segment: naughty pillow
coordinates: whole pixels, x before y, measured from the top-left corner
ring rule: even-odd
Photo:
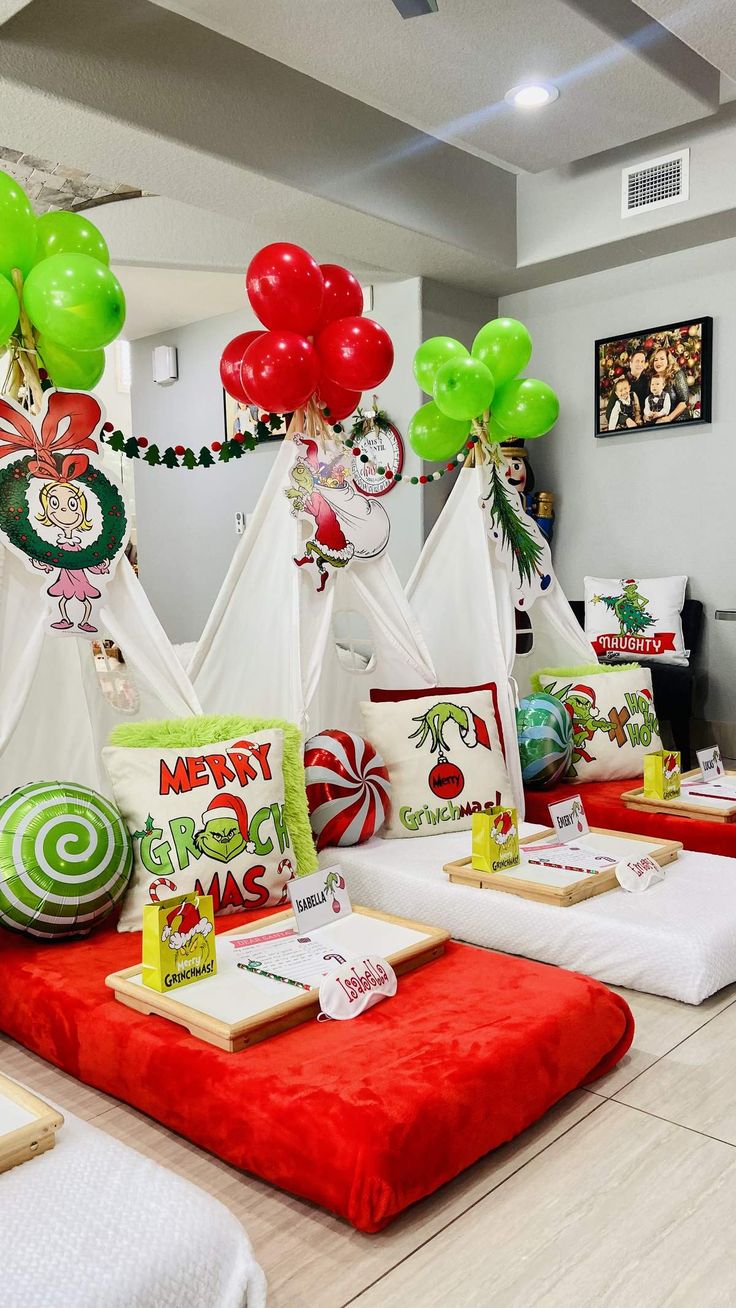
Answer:
[[[573,753],[567,778],[584,782],[642,777],[644,755],[661,747],[659,728],[653,705],[651,671],[634,664],[610,667],[596,664],[572,669],[544,669],[533,675],[532,686],[560,699],[571,718],[573,729]]]
[[[365,703],[361,705],[366,734],[387,764],[393,788],[388,819],[380,835],[386,838],[409,837],[469,829],[473,814],[500,803],[514,803],[498,730],[494,695],[487,689],[453,693],[440,689],[409,699]]]
[[[102,754],[117,802],[134,839],[134,871],[119,923],[120,931],[141,930],[143,905],[192,891],[212,895],[215,913],[259,909],[288,902],[287,883],[295,874],[314,870],[316,859],[309,829],[299,731],[289,724],[240,719],[241,731],[220,738],[212,728],[234,725],[239,719],[198,719],[169,723],[137,724],[116,729]],[[161,743],[148,743],[152,736]]]
[[[597,654],[619,659],[652,658],[675,664],[687,664],[688,652],[684,647],[681,613],[684,604],[687,576],[681,576],[641,579],[630,578],[616,579],[585,576],[584,581],[585,613],[585,631]]]

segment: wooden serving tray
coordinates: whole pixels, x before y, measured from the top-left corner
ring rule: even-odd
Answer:
[[[453,883],[510,893],[525,899],[561,907],[569,907],[589,898],[616,888],[618,884],[614,864],[597,873],[575,872],[542,866],[524,861],[524,852],[538,842],[554,838],[556,833],[551,827],[521,840],[522,863],[516,868],[496,873],[484,873],[472,868],[472,861],[470,857],[445,864],[444,869]],[[646,854],[663,866],[676,859],[683,846],[681,842],[660,839],[600,828],[592,828],[574,844],[585,845],[589,840],[591,851],[619,855],[618,861]],[[632,845],[632,849],[626,849],[622,842]]]
[[[0,1174],[47,1151],[54,1147],[56,1130],[63,1125],[64,1118],[59,1112],[4,1075],[0,1074]]]
[[[702,798],[692,797],[682,793],[676,797],[668,800],[645,796],[643,786],[623,793],[621,797],[627,808],[698,818],[702,820],[716,822],[736,822],[736,801],[724,800],[715,805]],[[681,782],[695,780],[700,777],[700,769],[694,769],[682,775]],[[728,771],[724,774],[732,779],[736,785],[736,772]],[[703,782],[701,787],[705,792],[711,789],[711,783]]]
[[[233,938],[265,933],[294,920],[291,910],[247,923],[217,936],[218,974],[168,993],[160,993],[142,984],[142,964],[110,974],[105,980],[119,1001],[141,1013],[166,1018],[186,1028],[194,1036],[229,1052],[236,1052],[313,1018],[319,1006],[318,989],[296,992],[292,986],[250,974],[237,968],[237,952],[226,943]],[[405,973],[442,955],[450,935],[448,931],[353,905],[353,913],[307,935],[324,939],[326,949],[339,949],[347,958],[359,954],[378,954],[389,961],[397,974]]]

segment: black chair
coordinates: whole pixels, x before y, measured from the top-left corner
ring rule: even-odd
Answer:
[[[680,752],[683,772],[691,767],[691,723],[696,675],[695,661],[700,646],[704,614],[703,604],[697,600],[686,598],[682,612],[684,647],[690,651],[690,660],[687,666],[673,665],[659,660],[632,656],[631,660],[649,668],[652,675],[653,695],[656,713],[659,720],[669,723],[676,749]],[[585,606],[583,601],[571,601],[571,607],[580,625],[584,627]],[[604,656],[600,662],[614,663],[618,661]]]

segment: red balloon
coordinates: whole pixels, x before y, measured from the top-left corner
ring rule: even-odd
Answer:
[[[327,411],[326,415],[330,423],[340,422],[354,412],[361,400],[361,392],[348,390],[322,375],[319,381],[317,393],[317,401],[320,406]]]
[[[259,319],[268,329],[287,330],[306,336],[313,333],[320,317],[324,294],[324,282],[320,267],[307,251],[290,243],[279,242],[264,247],[252,258],[246,273],[246,287],[251,306]]]
[[[319,332],[330,322],[344,317],[361,316],[363,312],[363,292],[359,280],[347,269],[339,265],[325,264],[320,266],[324,283],[324,297],[322,311],[315,331]]]
[[[315,349],[306,338],[293,332],[272,332],[265,333],[249,347],[243,360],[242,371],[243,384],[255,404],[267,412],[288,413],[305,404],[312,395],[318,382],[319,366]]]
[[[220,374],[223,387],[229,395],[241,403],[252,403],[243,385],[241,374],[242,363],[247,348],[257,339],[266,333],[260,331],[248,331],[237,336],[227,344],[222,354],[220,362]]]
[[[390,372],[395,356],[390,336],[381,325],[371,319],[353,316],[339,319],[327,325],[317,339],[316,346],[323,373],[332,381],[349,390],[364,391],[378,386]]]

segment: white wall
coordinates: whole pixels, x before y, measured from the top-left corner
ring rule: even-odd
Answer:
[[[140,576],[156,611],[172,641],[198,640],[238,541],[234,526],[235,511],[251,512],[265,483],[276,448],[275,444],[244,454],[240,460],[196,470],[152,468],[142,462],[134,464]],[[179,444],[198,449],[223,438],[223,401],[217,365],[224,345],[237,333],[260,326],[247,307],[242,312],[213,318],[133,342],[132,431],[161,447]],[[420,280],[375,284],[373,316],[385,326],[395,343],[394,370],[379,391],[379,401],[403,434],[422,397],[412,378],[411,361],[421,339]],[[389,550],[403,581],[408,577],[422,545],[422,494],[417,487],[399,486],[383,500],[393,522]],[[152,383],[151,352],[155,344],[174,344],[179,350],[179,381],[165,388]],[[405,468],[409,474],[420,472],[419,462],[408,450]]]
[[[709,673],[703,715],[711,721],[736,722],[736,624],[714,622],[714,608],[736,608],[733,532],[736,515],[736,314],[736,239],[504,297],[499,312],[520,318],[530,329],[535,345],[529,373],[551,382],[561,398],[561,415],[555,431],[531,447],[538,485],[547,485],[559,495],[554,555],[557,574],[569,598],[582,598],[584,573],[616,576],[690,574],[690,593],[705,603],[706,620],[702,666]],[[594,340],[703,314],[714,318],[713,424],[709,426],[673,429],[594,439]]]

